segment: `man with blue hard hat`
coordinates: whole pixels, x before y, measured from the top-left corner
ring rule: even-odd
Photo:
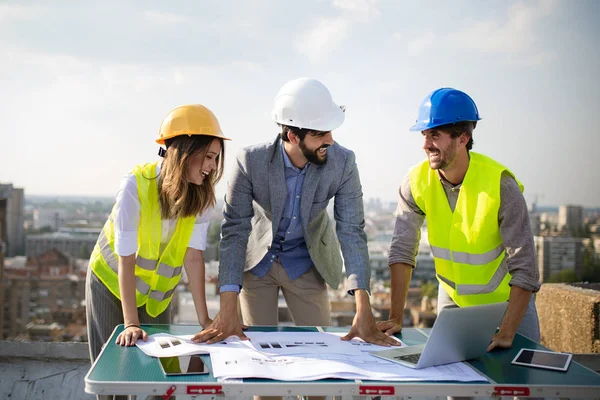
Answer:
[[[523,186],[509,169],[488,157],[471,151],[473,144],[473,131],[481,118],[474,100],[464,92],[450,88],[440,88],[429,94],[420,105],[418,119],[410,131],[422,131],[427,159],[411,168],[400,187],[396,222],[389,255],[391,278],[391,306],[389,319],[378,323],[379,328],[389,334],[401,331],[404,306],[419,244],[421,226],[427,216],[428,237],[435,263],[436,275],[438,282],[438,311],[445,307],[455,305],[462,307],[508,301],[508,307],[503,320],[488,349],[510,346],[517,331],[535,341],[540,341],[539,324],[533,294],[540,289],[534,243],[525,200],[522,193]]]

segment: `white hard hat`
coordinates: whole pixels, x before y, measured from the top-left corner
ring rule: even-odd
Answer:
[[[339,127],[345,119],[344,108],[335,104],[329,91],[321,82],[311,78],[299,78],[288,82],[281,88],[275,99],[272,115],[273,120],[278,123],[284,125],[313,130],[326,132],[331,131]]]

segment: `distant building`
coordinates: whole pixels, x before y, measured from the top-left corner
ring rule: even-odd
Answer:
[[[538,267],[540,278],[540,282],[547,282],[549,277],[563,270],[570,269],[575,271],[577,276],[581,276],[582,263],[584,246],[580,238],[567,237],[534,236],[534,239],[538,262]]]
[[[20,188],[16,188],[11,184],[0,184],[0,199],[6,199],[6,218],[5,222],[6,226],[5,252],[5,256],[10,257],[24,254],[24,189]]]
[[[435,263],[431,251],[431,247],[428,241],[428,234],[427,227],[425,224],[421,229],[421,235],[416,260],[416,265],[412,275],[411,286],[420,286],[422,281],[436,281]]]
[[[377,198],[370,198],[369,200],[365,202],[364,208],[367,210],[371,211],[378,212],[382,210],[382,204],[381,199]]]
[[[561,205],[559,209],[558,220],[558,229],[567,232],[572,235],[578,235],[582,233],[584,228],[583,207],[579,205]]]
[[[31,341],[60,342],[63,338],[63,334],[64,326],[54,322],[50,324],[41,324],[29,323],[26,328],[28,336]]]
[[[591,247],[593,250],[592,256],[594,261],[596,262],[600,261],[600,238],[584,238],[582,241],[583,245],[586,250]]]
[[[59,209],[37,208],[33,210],[33,228],[37,230],[45,228],[49,228],[53,231],[58,231],[61,226],[63,225],[65,218],[66,211]]]
[[[433,257],[430,252],[420,252],[416,255],[416,266],[413,272],[411,282],[412,285],[417,285],[424,281],[436,281],[435,263]]]
[[[550,233],[557,229],[558,221],[558,217],[557,213],[543,212],[540,214],[540,230],[546,233]]]
[[[529,215],[529,220],[533,235],[536,236],[540,235],[542,225],[541,222],[540,215],[536,213],[530,212]]]
[[[536,199],[531,205],[528,211],[529,211],[529,220],[532,231],[534,236],[540,235],[541,229],[541,220],[539,212],[538,214],[537,203],[537,196]]]
[[[92,252],[102,228],[60,228],[59,232],[26,235],[26,256],[35,256],[51,249],[56,249],[72,257],[81,258],[89,258]]]
[[[378,231],[374,236],[375,240],[368,242],[369,255],[371,268],[372,279],[379,280],[389,281],[390,277],[389,260],[389,252],[393,233],[390,229],[385,231]],[[435,266],[434,261],[428,241],[427,230],[425,226],[421,230],[421,238],[419,245],[418,253],[416,257],[416,266],[412,273],[411,286],[420,286],[422,281],[436,281]]]
[[[389,281],[390,277],[390,273],[388,264],[389,252],[389,248],[390,244],[389,241],[368,241],[368,246],[369,258],[371,270],[371,279]]]
[[[81,267],[85,264],[77,261],[56,250],[50,250],[38,256],[28,257],[19,257],[7,260],[4,273],[4,330],[2,338],[33,335],[30,323],[41,324],[50,324],[55,322],[64,326],[71,322],[75,322],[85,327],[85,315],[83,302],[85,295],[85,283],[86,269]],[[54,341],[57,334],[51,333]]]

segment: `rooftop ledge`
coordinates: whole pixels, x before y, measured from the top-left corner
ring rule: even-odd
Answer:
[[[97,397],[84,392],[84,378],[90,367],[88,348],[87,343],[65,342],[32,342],[0,341],[0,399],[6,399],[33,400],[49,398],[71,400],[81,399],[93,400]]]

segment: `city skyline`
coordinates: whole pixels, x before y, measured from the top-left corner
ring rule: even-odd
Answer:
[[[114,196],[99,195],[47,194],[28,194],[25,189],[25,205],[38,204],[43,204],[48,202],[59,201],[66,203],[76,203],[82,201],[90,202],[101,201],[113,204],[115,200]],[[374,205],[375,202],[381,202],[382,206],[388,206],[391,204],[396,204],[397,200],[388,200],[373,196],[368,196],[363,193],[363,199],[365,206],[370,205]],[[557,204],[535,203],[539,212],[547,212],[548,210],[558,213],[560,206],[567,205],[579,206],[580,204],[571,203],[567,204]],[[591,211],[593,212],[600,211],[600,205],[596,206],[582,206],[585,211]],[[223,198],[217,198],[216,207],[222,207],[223,202]]]
[[[417,3],[368,0],[332,0],[295,3],[261,0],[253,2],[231,1],[215,3],[109,2],[8,1],[0,3],[0,107],[3,111],[3,134],[8,148],[0,159],[1,181],[25,189],[25,194],[113,197],[124,174],[136,164],[158,160],[155,140],[161,120],[175,106],[188,103],[203,103],[215,112],[228,138],[225,176],[216,189],[221,199],[237,153],[243,146],[273,140],[278,129],[269,117],[273,100],[281,84],[300,76],[312,76],[327,84],[336,102],[347,107],[345,123],[334,134],[334,139],[355,152],[366,199],[396,200],[399,185],[410,167],[424,158],[421,135],[407,130],[416,118],[419,102],[434,88],[451,85],[472,95],[483,118],[475,129],[473,150],[493,157],[511,169],[524,185],[527,202],[543,205],[580,204],[587,208],[600,206],[600,170],[590,167],[600,146],[600,137],[586,126],[600,101],[600,51],[599,2],[536,1],[486,2],[463,0],[451,3],[428,1]]]

